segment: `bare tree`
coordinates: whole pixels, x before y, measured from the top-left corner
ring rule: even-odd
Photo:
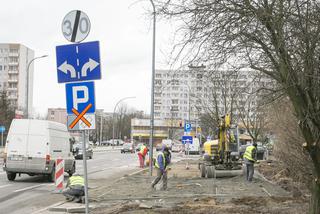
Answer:
[[[311,157],[314,168],[314,185],[310,213],[320,213],[320,89],[320,72],[319,68],[320,58],[320,6],[319,1],[315,0],[198,0],[164,0],[159,2],[160,13],[167,17],[179,20],[180,25],[178,31],[179,35],[175,37],[181,40],[174,48],[173,53],[189,62],[193,61],[210,62],[215,65],[230,64],[239,67],[248,67],[254,70],[268,75],[279,83],[283,91],[290,99],[302,134],[306,142],[306,149]]]

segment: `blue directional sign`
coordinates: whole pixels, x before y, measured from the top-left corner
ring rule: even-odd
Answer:
[[[191,124],[189,123],[185,123],[184,127],[184,131],[187,132],[191,132],[192,128]]]
[[[0,126],[0,133],[4,133],[5,131],[5,126]]]
[[[101,79],[100,62],[99,41],[92,42],[82,43],[68,45],[56,46],[57,71],[58,79],[58,83],[72,82],[92,80]]]
[[[187,143],[192,144],[193,142],[193,137],[191,136],[182,136],[182,144],[189,144]]]
[[[66,84],[66,93],[67,113],[70,114],[75,114],[75,112],[71,110],[74,109],[80,114],[85,111],[85,113],[94,113],[95,111],[95,98],[94,87],[94,83],[92,80],[91,82],[87,82],[71,83]]]

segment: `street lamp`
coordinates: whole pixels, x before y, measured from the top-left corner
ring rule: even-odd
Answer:
[[[112,127],[112,145],[114,145],[115,130],[114,123],[115,112],[118,105],[123,101],[127,99],[137,98],[135,97],[127,97],[120,99],[116,104],[113,111]]]
[[[27,93],[26,100],[26,117],[28,120],[29,116],[29,70],[31,63],[37,59],[48,57],[48,55],[44,55],[42,56],[33,58],[28,64],[27,67],[27,80],[26,84],[27,82],[26,86],[27,85],[26,89]],[[31,106],[32,108],[32,105]]]
[[[151,103],[150,122],[150,129],[149,148],[150,146],[149,155],[149,160],[150,172],[150,176],[152,176],[153,164],[153,143],[154,123],[154,91],[155,71],[155,49],[156,29],[156,9],[153,0],[150,0],[151,3],[153,8],[153,40],[152,49],[153,47],[152,54],[152,72],[151,91]]]

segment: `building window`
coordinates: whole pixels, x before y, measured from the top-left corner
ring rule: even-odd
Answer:
[[[172,104],[178,104],[179,102],[179,100],[177,99],[172,99]]]
[[[161,78],[161,74],[156,74],[156,78]]]

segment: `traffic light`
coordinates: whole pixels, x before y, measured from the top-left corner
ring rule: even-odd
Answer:
[[[182,121],[179,121],[179,126],[182,127]]]

